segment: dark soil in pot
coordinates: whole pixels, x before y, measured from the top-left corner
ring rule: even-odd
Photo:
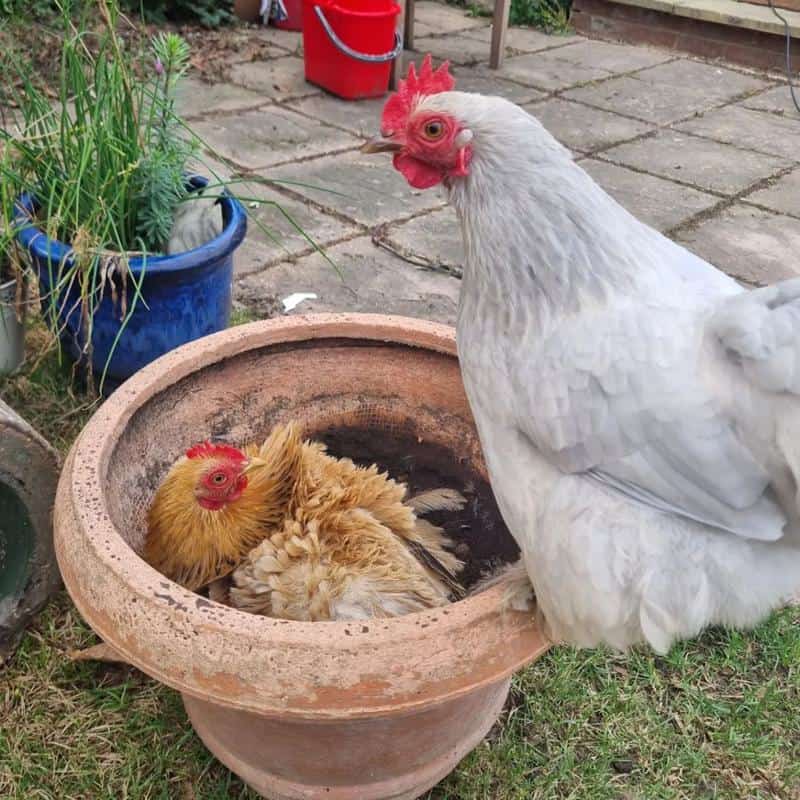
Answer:
[[[458,579],[467,590],[489,571],[503,564],[515,562],[519,556],[519,549],[504,523],[489,484],[467,464],[466,458],[459,459],[449,450],[439,445],[422,441],[402,428],[395,428],[390,432],[380,428],[331,428],[312,434],[313,438],[325,443],[331,455],[350,458],[358,464],[365,466],[376,464],[392,478],[407,484],[412,495],[426,490],[445,487],[459,490],[467,500],[467,506],[460,512],[436,512],[426,516],[430,521],[443,527],[449,538],[454,542],[456,554],[465,561],[465,567]]]

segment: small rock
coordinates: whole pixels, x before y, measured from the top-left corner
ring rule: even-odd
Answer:
[[[167,250],[168,255],[178,254],[201,246],[212,240],[222,232],[223,226],[222,210],[216,194],[206,195],[201,192],[192,194],[191,198],[179,204],[174,219]]]

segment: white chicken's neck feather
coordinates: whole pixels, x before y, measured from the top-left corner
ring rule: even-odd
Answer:
[[[554,315],[574,313],[589,304],[603,304],[609,295],[631,294],[659,278],[659,266],[667,249],[673,262],[680,254],[688,271],[704,272],[704,264],[652,229],[638,221],[604,191],[572,160],[570,153],[551,136],[537,120],[522,109],[501,98],[454,92],[425,97],[420,107],[450,114],[472,131],[473,156],[468,179],[455,179],[449,184],[450,199],[462,222],[466,256],[462,304],[480,296],[482,307],[489,301],[497,308],[506,307],[513,296],[521,295],[534,304],[524,311],[541,327]],[[727,276],[700,275],[701,282],[729,286]]]

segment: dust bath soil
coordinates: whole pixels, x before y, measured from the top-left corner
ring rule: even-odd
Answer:
[[[458,579],[467,590],[486,573],[502,564],[517,561],[519,550],[503,521],[488,482],[446,448],[419,440],[415,436],[377,430],[338,428],[316,433],[309,437],[326,444],[330,455],[351,458],[355,463],[365,466],[376,464],[392,478],[408,485],[411,495],[434,488],[447,488],[459,490],[469,502],[461,512],[446,511],[428,514],[425,518],[442,527],[455,546],[454,551],[465,563],[465,567]]]

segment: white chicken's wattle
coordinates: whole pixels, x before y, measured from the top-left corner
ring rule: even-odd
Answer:
[[[404,119],[387,104],[382,137],[366,146],[366,151],[391,150],[402,172],[410,155],[438,172],[462,223],[466,255],[457,326],[459,358],[499,507],[519,546],[539,604],[553,636],[582,647],[606,643],[623,649],[644,640],[662,653],[678,638],[691,637],[710,624],[750,627],[800,588],[800,279],[753,292],[635,218],[604,192],[531,114],[503,99],[424,87],[430,64],[398,91],[407,108]],[[463,176],[453,171],[458,162],[468,164]]]

